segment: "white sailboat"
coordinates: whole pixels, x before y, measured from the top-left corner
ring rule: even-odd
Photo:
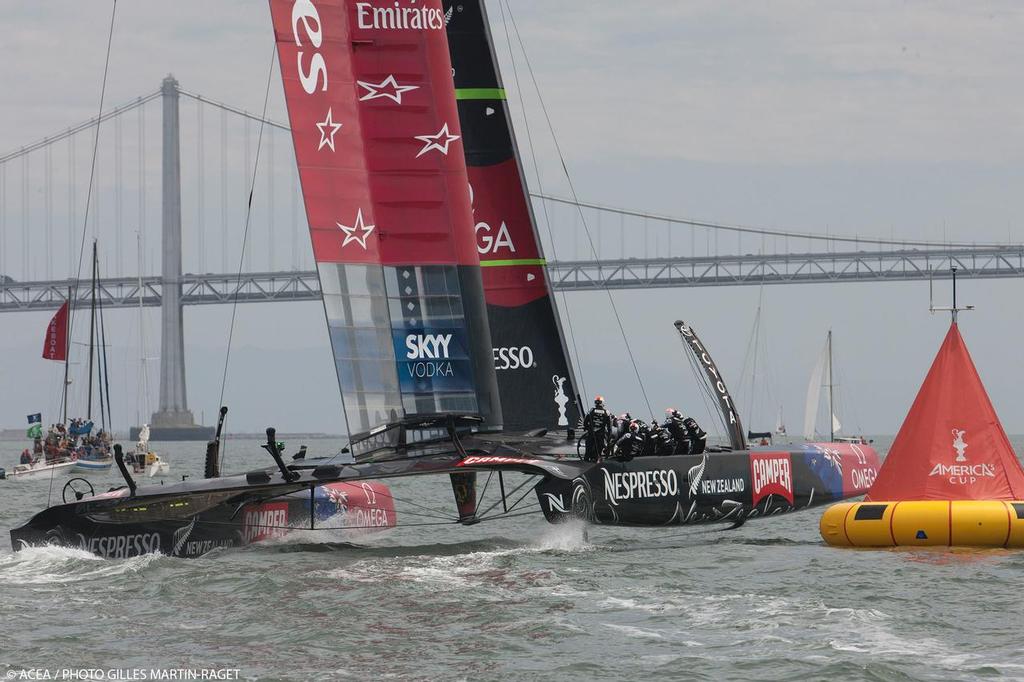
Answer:
[[[777,420],[775,428],[775,434],[778,436],[786,436],[787,432],[785,424],[783,418],[783,408],[781,404],[779,406]]]
[[[835,441],[838,433],[842,430],[842,425],[835,413],[834,404],[833,364],[832,349],[832,333],[831,328],[827,334],[826,342],[812,372],[808,386],[805,409],[803,437],[810,442],[817,439],[816,424],[822,388],[827,386],[828,392],[828,414],[830,418],[830,426],[829,441]]]
[[[137,232],[138,264],[138,288],[139,352],[139,401],[143,414],[149,414],[148,398],[149,392],[146,351],[146,341],[144,317],[142,276],[144,252],[141,232]],[[133,473],[150,477],[163,476],[169,474],[169,463],[152,450],[149,449],[150,429],[149,424],[142,424],[134,451],[127,455],[126,460],[133,468]]]

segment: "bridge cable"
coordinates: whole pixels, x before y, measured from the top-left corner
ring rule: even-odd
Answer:
[[[274,42],[269,67],[262,113],[257,141],[256,153],[252,170],[241,248],[239,256],[236,284],[232,299],[232,307],[227,344],[225,355],[220,394],[218,405],[223,407],[227,379],[240,290],[242,285],[242,276],[245,260],[247,241],[251,220],[254,191],[259,165],[261,147],[266,119],[266,115],[276,55],[276,42]],[[221,465],[226,461],[226,438],[221,447]]]
[[[129,111],[140,107],[161,96],[161,90],[156,90],[125,104],[120,105],[109,110],[97,118],[93,118],[70,127],[59,133],[7,152],[0,156],[0,166],[42,148],[72,137],[78,133],[96,126],[102,122],[121,115]]]
[[[580,208],[588,208],[596,211],[637,218],[649,219],[670,224],[755,235],[800,239],[811,241],[823,241],[829,243],[872,244],[901,247],[992,248],[1020,244],[1011,242],[968,242],[913,240],[900,240],[893,238],[874,238],[816,234],[812,233],[758,228],[741,225],[711,222],[670,216],[582,201],[577,198],[567,198],[541,193],[530,193],[533,198]]]
[[[515,34],[523,56],[549,130],[572,196],[576,202],[578,211],[587,241],[596,261],[600,260],[575,189],[567,164],[556,135],[554,127],[546,106],[510,4],[505,0],[505,4]],[[652,418],[656,418],[648,396],[618,310],[611,291],[606,289],[606,294],[618,327],[645,403]]]

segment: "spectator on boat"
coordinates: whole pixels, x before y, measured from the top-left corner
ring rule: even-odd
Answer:
[[[598,461],[611,444],[612,426],[612,419],[605,406],[603,397],[599,395],[595,397],[594,406],[583,420],[583,436],[585,443],[584,460],[594,462]]]
[[[20,464],[33,464],[33,459],[32,455],[26,447],[21,454],[20,459]]]

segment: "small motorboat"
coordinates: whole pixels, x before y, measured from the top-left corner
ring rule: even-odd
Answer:
[[[157,453],[150,451],[136,451],[127,455],[125,459],[127,463],[131,466],[134,474],[150,477],[166,476],[169,472],[169,463],[161,458]]]
[[[69,459],[58,460],[49,463],[41,459],[30,463],[16,465],[13,471],[6,473],[6,478],[11,480],[43,479],[63,473],[69,473],[76,462]]]

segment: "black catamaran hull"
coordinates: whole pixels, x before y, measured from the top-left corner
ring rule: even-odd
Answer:
[[[596,465],[572,480],[548,479],[537,486],[537,495],[546,518],[552,523],[578,517],[602,525],[651,526],[706,523],[740,523],[752,519],[806,509],[865,494],[880,467],[877,453],[869,447],[831,444],[809,444],[793,451],[761,450],[696,455],[640,458],[628,462],[608,461]]]
[[[125,558],[151,553],[180,557],[196,557],[218,548],[243,546],[286,535],[293,530],[325,525],[365,532],[373,532],[396,526],[396,516],[392,498],[386,487],[374,482],[362,481],[355,483],[336,483],[315,488],[311,498],[309,490],[289,492],[265,489],[192,492],[167,495],[160,494],[160,486],[149,487],[156,494],[128,497],[124,489],[78,502],[51,507],[39,513],[23,526],[11,530],[12,547],[18,551],[30,546],[53,545],[79,549],[107,558]],[[315,515],[311,522],[311,507]]]
[[[469,438],[454,449],[435,444],[433,453],[405,459],[341,466],[313,462],[295,471],[296,479],[286,482],[280,474],[263,472],[222,479],[140,488],[133,497],[125,489],[46,509],[10,533],[14,549],[50,544],[79,548],[106,557],[123,558],[152,552],[191,558],[218,548],[240,546],[307,528],[342,527],[364,530],[383,529],[396,525],[393,499],[385,486],[366,480],[429,474],[518,472],[542,478],[534,487],[546,520],[555,524],[576,518],[603,525],[653,526],[706,523],[732,523],[814,507],[861,495],[869,488],[880,466],[877,454],[871,447],[853,444],[808,444],[791,451],[759,450],[586,463],[553,452],[565,448],[557,445]],[[315,518],[310,522],[310,488],[314,489]]]

